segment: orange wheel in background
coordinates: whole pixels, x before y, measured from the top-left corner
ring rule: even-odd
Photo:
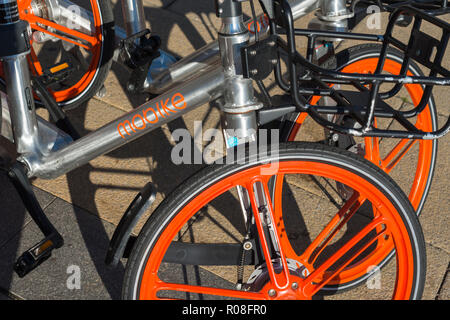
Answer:
[[[44,71],[54,66],[67,61],[73,66],[73,70],[69,76],[62,81],[49,85],[49,90],[60,106],[66,109],[71,109],[87,101],[99,91],[103,84],[111,66],[115,42],[114,29],[114,20],[110,1],[84,0],[74,0],[67,8],[76,15],[83,15],[90,22],[91,31],[87,30],[85,23],[81,28],[75,19],[66,19],[59,11],[63,9],[59,5],[58,0],[18,0],[20,18],[29,22],[33,33],[31,38],[32,46],[29,61],[31,72],[36,75],[42,75]]]
[[[418,215],[422,209],[431,185],[436,160],[437,148],[437,140],[410,140],[406,139],[398,140],[390,139],[394,147],[385,148],[383,156],[380,150],[389,139],[384,140],[379,138],[364,138],[365,157],[387,173],[389,173],[398,166],[404,166],[406,173],[415,176],[410,186],[404,186],[404,190]],[[340,278],[330,282],[327,286],[323,288],[323,292],[329,291],[344,290],[360,283],[367,278],[367,268],[372,265],[381,267],[392,255],[392,244],[388,242],[380,243],[372,250],[371,259],[367,258],[366,262],[342,272]],[[337,54],[337,63],[338,69],[348,73],[373,73],[377,65],[381,45],[366,44],[347,49]],[[415,125],[418,129],[428,132],[436,130],[437,124],[437,115],[432,98],[425,110],[417,117]],[[385,73],[399,74],[403,60],[402,55],[396,50],[389,50],[384,69]],[[308,117],[306,113],[294,115],[292,119],[294,123],[288,136],[289,141],[294,141],[302,131],[300,129]],[[406,91],[409,96],[408,100],[414,105],[418,105],[422,97],[423,90],[420,85],[412,84],[405,84]],[[282,177],[278,177],[274,191],[275,205],[281,206],[281,197],[283,186]],[[421,71],[417,65],[411,64],[409,74],[421,75]],[[299,257],[292,248],[287,256],[295,259]],[[321,97],[312,97],[311,105],[319,103]],[[410,159],[402,161],[410,153]],[[412,152],[414,146],[418,146],[414,153]],[[283,227],[282,223],[279,230]]]
[[[329,283],[341,277],[342,272],[364,262],[367,249],[379,242],[391,241],[395,248],[395,265],[386,274],[382,271],[384,293],[367,290],[366,295],[356,294],[357,299],[383,298],[406,299],[420,298],[423,289],[424,273],[424,249],[423,238],[415,213],[407,199],[394,182],[368,162],[349,153],[316,144],[292,143],[280,146],[279,157],[273,157],[271,164],[262,164],[253,158],[242,164],[215,165],[202,170],[174,191],[155,211],[142,229],[128,261],[123,288],[123,297],[127,299],[192,298],[196,297],[216,299],[220,296],[239,299],[312,299]],[[220,265],[207,267],[179,265],[162,261],[174,241],[204,244],[221,244],[226,241],[208,225],[208,220],[215,225],[219,219],[217,211],[237,226],[239,201],[229,196],[240,186],[248,196],[251,214],[255,222],[254,236],[260,239],[260,246],[264,262],[260,264],[248,279],[241,290],[233,289],[233,280],[229,270]],[[288,257],[292,246],[283,239],[286,234],[268,226],[280,224],[279,217],[283,215],[280,206],[273,207],[269,189],[269,181],[274,174],[292,176],[304,182],[311,176],[325,182],[335,181],[346,185],[355,191],[352,198],[330,212],[323,206],[316,212],[306,210],[308,202],[302,195],[297,200],[299,211],[313,218],[320,217],[326,221],[317,237],[313,237],[295,260]],[[364,213],[367,208],[373,208],[372,215],[361,228],[344,236],[332,231],[339,225],[340,232],[351,227],[349,221]],[[190,253],[181,251],[176,255],[182,258]],[[325,248],[319,246],[328,236],[333,241],[325,241]],[[194,276],[189,276],[189,268],[194,268]],[[192,234],[189,241],[182,238],[187,234]],[[216,251],[211,248],[210,256],[216,256]],[[318,251],[319,259],[311,260]],[[175,272],[180,267],[184,272]]]

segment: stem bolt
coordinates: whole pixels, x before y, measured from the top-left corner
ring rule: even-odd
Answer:
[[[298,288],[298,283],[294,282],[294,284],[293,282],[291,287],[293,290],[297,290]]]
[[[268,293],[270,297],[274,297],[276,295],[276,291],[274,289],[270,289],[268,292]]]
[[[335,133],[335,134],[332,135],[332,139],[335,143],[336,142],[339,140],[339,135]]]
[[[247,251],[252,249],[253,246],[251,242],[250,241],[246,241],[248,242],[245,242],[243,247],[245,251],[246,250]]]

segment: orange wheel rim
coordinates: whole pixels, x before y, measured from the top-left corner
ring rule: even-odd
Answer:
[[[90,0],[94,21],[95,31],[95,35],[89,35],[64,27],[53,22],[34,15],[31,5],[32,0],[18,0],[20,18],[29,22],[30,26],[33,31],[41,31],[61,39],[61,41],[66,41],[79,46],[91,52],[90,64],[87,71],[77,82],[67,89],[56,91],[51,91],[54,97],[57,102],[65,102],[73,99],[88,88],[97,72],[102,50],[102,23],[101,14],[96,0]],[[31,53],[29,57],[29,62],[31,66],[31,70],[38,75],[42,75],[43,69],[32,47]],[[45,27],[51,27],[59,31],[62,35],[51,32]],[[3,74],[2,67],[0,73]]]
[[[408,151],[412,148],[415,143],[419,143],[419,148],[417,168],[413,183],[408,198],[416,211],[421,202],[423,194],[427,186],[428,174],[432,165],[433,141],[427,140],[414,141],[406,139],[401,140],[382,160],[379,153],[379,138],[365,138],[366,152],[366,158],[381,168],[388,173],[393,169]],[[365,259],[358,264],[341,273],[339,281],[328,283],[331,285],[337,285],[357,280],[365,275],[368,266],[373,265],[377,265],[383,261],[393,250],[393,245],[389,242],[383,243],[379,242],[377,246],[373,251],[369,259]],[[372,73],[376,68],[378,62],[378,58],[366,58],[354,62],[343,68],[341,72],[352,73]],[[416,127],[426,132],[431,132],[433,129],[433,123],[429,106],[417,117]],[[418,105],[423,95],[423,90],[421,86],[417,84],[404,84],[411,98],[414,105]],[[383,70],[392,74],[399,74],[402,64],[387,58]],[[294,127],[289,137],[289,141],[293,141],[298,133],[303,123],[307,117],[307,113],[301,113],[297,119]],[[283,177],[278,177],[275,192],[275,204],[281,201],[282,183]],[[322,97],[314,96],[311,101],[312,106],[317,104]],[[288,257],[296,258],[297,256],[291,247]]]
[[[211,201],[225,192],[237,186],[247,186],[255,181],[269,182],[270,176],[261,176],[261,168],[270,166],[259,166],[245,170],[222,179],[211,186],[184,204],[182,208],[170,222],[166,224],[160,236],[153,246],[143,266],[141,279],[137,294],[140,299],[158,299],[157,292],[166,290],[204,294],[216,296],[225,296],[244,299],[271,299],[266,292],[270,289],[276,287],[281,288],[276,298],[288,298],[309,299],[325,285],[338,276],[342,270],[336,269],[333,274],[329,269],[336,260],[341,258],[348,248],[352,248],[362,237],[375,230],[382,224],[385,228],[373,238],[378,242],[385,234],[389,235],[396,247],[397,269],[397,275],[393,299],[409,299],[414,283],[414,258],[413,249],[410,244],[408,232],[401,218],[392,204],[381,191],[358,175],[341,168],[319,162],[297,161],[286,161],[280,163],[278,169],[278,175],[291,174],[300,174],[321,176],[339,181],[358,191],[358,196],[367,199],[378,209],[373,221],[328,259],[315,269],[310,269],[311,273],[303,280],[290,275],[285,278],[282,272],[277,275],[278,285],[270,280],[260,292],[251,292],[163,282],[157,274],[163,258],[171,242],[182,227],[202,208]],[[282,256],[287,257],[291,246],[285,242],[279,233],[280,252],[285,252]],[[299,284],[299,289],[294,293],[289,287],[293,280]],[[307,264],[308,257],[300,255],[300,262]],[[360,254],[358,253],[349,260],[353,260]],[[264,192],[268,192],[267,186]],[[278,210],[275,206],[274,211]]]
[[[427,180],[424,176],[428,178],[428,173],[432,165],[432,159],[433,141],[425,140],[416,141],[411,145],[407,145],[408,139],[403,139],[394,147],[393,152],[388,155],[383,159],[378,159],[376,155],[368,159],[388,173],[394,168],[389,165],[394,161],[401,160],[405,153],[397,159],[394,159],[396,155],[405,149],[410,150],[415,142],[420,145],[417,169],[414,181],[409,194],[409,198],[416,211],[420,204],[422,196],[426,188]],[[342,72],[351,73],[370,73],[375,70],[378,62],[378,58],[367,58],[352,63],[342,69]],[[416,125],[417,128],[426,132],[431,132],[433,129],[433,123],[429,105],[424,110],[418,117]],[[423,95],[423,90],[420,84],[404,84],[411,98],[414,105],[418,105]],[[288,140],[293,142],[307,116],[306,112],[299,115]],[[401,68],[401,64],[390,59],[387,59],[383,70],[393,74],[399,74]],[[311,99],[311,105],[317,104],[321,97],[316,96]],[[372,140],[378,140],[375,138],[366,138],[366,146],[372,145]]]

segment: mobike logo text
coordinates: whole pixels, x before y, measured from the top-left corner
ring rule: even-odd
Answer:
[[[176,114],[187,106],[184,96],[180,93],[175,93],[171,98],[163,99],[156,103],[155,107],[149,107],[144,110],[141,114],[135,114],[131,120],[132,121],[126,120],[118,124],[117,130],[122,138],[126,140],[125,134],[130,135],[146,128],[148,124],[157,124],[161,118],[166,118],[172,114]]]

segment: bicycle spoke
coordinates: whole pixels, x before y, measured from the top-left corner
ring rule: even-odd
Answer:
[[[276,177],[275,191],[276,190],[275,194],[275,198],[273,199],[275,219],[275,224],[285,253],[287,257],[294,258],[298,259],[298,256],[292,246],[288,237],[285,226],[283,216],[283,209],[282,205],[283,197],[283,187],[285,175],[279,173]]]
[[[376,164],[377,165],[379,165],[380,159],[380,154],[379,145],[380,139],[375,137],[371,137],[369,138],[365,138],[366,150],[366,159]]]
[[[66,27],[53,22],[34,15],[30,15],[27,20],[30,22],[30,26],[35,30],[43,32],[67,42],[74,44],[83,48],[87,50],[91,50],[98,42],[97,38],[83,33],[75,30],[70,29]],[[67,35],[71,38],[53,32],[41,26],[46,26],[47,28],[51,28]],[[79,41],[87,42],[90,46],[84,44]]]
[[[40,75],[43,73],[43,69],[41,64],[33,47],[32,45],[31,47],[30,58],[29,62],[34,66],[35,72],[38,74],[36,75]]]
[[[345,261],[340,267],[333,271],[327,273],[326,271],[342,258],[358,243],[371,232],[384,223],[385,219],[379,218],[374,220],[351,239],[335,253],[323,263],[320,267],[315,270],[304,280],[306,284],[303,289],[306,296],[311,296],[318,292],[318,291],[330,281],[355,259],[375,242],[385,235],[387,227],[385,228],[369,241],[361,248],[354,253],[348,258]],[[321,283],[316,283],[313,281],[319,278]]]
[[[260,300],[264,299],[264,295],[260,293],[242,291],[226,289],[221,289],[210,287],[199,286],[182,284],[168,283],[161,281],[157,281],[155,287],[157,291],[161,291],[165,290],[170,291],[177,291],[193,293],[228,297],[244,299]]]
[[[260,178],[261,179],[256,179],[246,185],[247,190],[249,194],[251,205],[254,213],[255,221],[257,227],[260,240],[267,267],[272,284],[279,290],[286,289],[289,285],[289,271],[277,229],[275,226],[275,218],[269,192],[267,186],[267,182]],[[271,234],[268,236],[273,239],[273,244],[279,254],[281,261],[282,271],[277,275],[273,262],[268,238],[264,229],[264,224],[268,224]],[[262,189],[263,193],[258,195],[261,197],[257,200],[254,189],[255,185],[257,189],[259,185]],[[262,217],[264,218],[264,223]]]
[[[402,139],[393,149],[381,162],[381,166],[384,170],[385,172],[389,173],[395,167],[404,156],[414,145],[417,141],[418,140]]]
[[[376,137],[367,137],[366,139],[365,137],[366,153],[366,159],[376,164],[377,165],[379,165],[381,157],[380,154],[379,146],[380,142],[380,139]],[[377,127],[377,120],[375,117],[374,122],[374,127]]]
[[[328,244],[331,242],[334,237],[350,219],[366,200],[365,198],[360,197],[359,193],[355,192],[348,201],[342,207],[314,240],[305,251],[301,256],[301,261],[307,261],[311,266],[315,262],[317,258]]]

